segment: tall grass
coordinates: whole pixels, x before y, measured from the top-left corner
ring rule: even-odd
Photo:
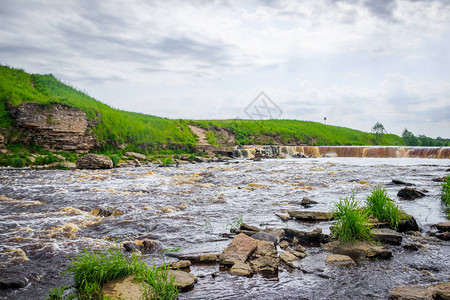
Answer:
[[[73,274],[76,288],[81,299],[102,299],[102,284],[112,280],[122,278],[132,274],[136,274],[136,281],[144,282],[145,292],[146,295],[151,295],[152,299],[173,299],[177,298],[178,294],[177,288],[174,284],[174,278],[169,278],[168,273],[168,268],[165,264],[161,267],[149,267],[134,253],[129,260],[124,253],[119,250],[114,250],[110,249],[105,252],[89,252],[87,249],[75,258],[67,269],[66,273]]]
[[[450,176],[448,176],[444,179],[447,181],[443,183],[441,187],[441,200],[445,203],[449,210],[450,210]],[[450,217],[450,213],[449,211],[449,215]]]
[[[332,236],[342,242],[355,242],[359,240],[371,240],[371,226],[367,223],[368,212],[360,206],[360,203],[355,198],[355,192],[351,196],[340,200],[334,203],[332,210],[333,217],[337,222],[330,232]]]
[[[389,223],[392,229],[397,230],[401,218],[402,212],[400,208],[388,197],[385,189],[379,186],[377,186],[372,190],[370,195],[366,199],[366,204],[369,214],[371,214],[380,221]]]

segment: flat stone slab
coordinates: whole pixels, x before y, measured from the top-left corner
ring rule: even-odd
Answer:
[[[372,237],[374,241],[378,241],[380,242],[387,243],[395,245],[400,245],[402,241],[403,236],[399,233],[390,229],[380,228],[376,229],[372,229]]]
[[[135,275],[129,275],[129,276],[111,281],[104,284],[102,288],[103,290],[103,297],[108,297],[112,299],[122,299],[127,300],[142,299],[143,295],[144,289],[143,283],[134,283]]]
[[[366,257],[372,259],[388,259],[392,257],[392,252],[388,250],[383,247],[378,246],[374,246],[373,248],[372,246],[366,254]]]
[[[403,285],[395,287],[390,293],[389,300],[418,300],[441,299],[450,299],[450,282],[445,282],[426,287],[424,286],[411,286]]]
[[[236,262],[231,268],[229,272],[233,274],[244,276],[247,276],[252,274],[252,268],[247,264],[241,261],[236,261]]]
[[[356,259],[360,258],[361,256],[365,256],[372,246],[373,247],[376,244],[365,241],[358,241],[354,243],[349,242],[347,243],[343,243],[339,241],[333,241],[322,246],[323,250],[332,252],[337,254],[346,255],[352,257]]]
[[[292,218],[303,220],[314,221],[327,221],[332,219],[332,213],[324,212],[304,211],[298,211],[294,210],[292,211],[288,211],[289,216]]]
[[[169,270],[168,272],[168,276],[175,276],[174,285],[180,290],[184,290],[189,288],[193,286],[197,281],[197,277],[192,274],[183,271],[175,270]],[[140,298],[136,298],[134,299],[138,299]]]
[[[450,231],[450,221],[448,222],[442,222],[436,225],[437,229],[441,231]]]
[[[348,266],[355,265],[355,264],[354,260],[350,257],[346,255],[333,254],[329,254],[326,259],[326,263],[328,264],[332,264],[340,266]]]
[[[180,260],[180,261],[172,263],[170,266],[171,269],[180,269],[187,268],[191,266],[191,262],[188,260]]]
[[[199,256],[199,262],[206,263],[214,263],[218,261],[219,259],[219,255],[215,254],[203,254]]]
[[[222,264],[232,264],[236,261],[240,261],[245,262],[249,257],[256,249],[258,244],[257,240],[252,238],[245,234],[239,233],[227,247],[219,256],[219,262]]]

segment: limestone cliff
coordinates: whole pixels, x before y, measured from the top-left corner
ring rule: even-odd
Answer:
[[[11,109],[11,114],[17,127],[22,134],[20,139],[22,142],[29,143],[33,142],[50,150],[71,151],[87,151],[98,146],[90,127],[94,124],[88,122],[86,115],[81,109],[59,104],[50,104],[44,105],[36,103],[24,102],[15,108]]]

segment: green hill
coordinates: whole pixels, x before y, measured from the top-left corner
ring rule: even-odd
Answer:
[[[299,145],[303,144],[314,145],[404,145],[403,139],[398,136],[390,134],[384,134],[380,136],[347,128],[332,126],[314,122],[291,120],[268,120],[264,121],[242,120],[207,120],[201,121],[175,120],[137,113],[128,112],[115,109],[61,82],[51,75],[28,74],[22,70],[11,68],[7,66],[0,66],[0,127],[9,131],[15,131],[14,123],[7,107],[16,107],[23,102],[35,102],[45,104],[59,103],[79,108],[85,112],[89,120],[96,120],[101,114],[101,122],[93,128],[93,132],[97,138],[103,150],[110,150],[121,144],[128,144],[126,150],[139,151],[158,150],[170,148],[180,148],[191,151],[196,144],[196,138],[187,125],[192,124],[206,129],[209,142],[214,145],[231,144],[225,141],[223,135],[225,131],[234,137],[232,144],[276,144]]]

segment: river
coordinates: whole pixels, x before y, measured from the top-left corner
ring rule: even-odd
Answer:
[[[314,247],[307,248],[308,257],[301,261],[302,270],[292,270],[283,265],[275,276],[239,277],[220,270],[218,265],[192,265],[191,272],[200,278],[192,290],[179,295],[183,299],[386,299],[392,288],[400,284],[423,285],[450,280],[450,243],[427,237],[432,225],[446,220],[446,210],[439,197],[441,183],[431,180],[449,174],[450,159],[393,158],[334,158],[284,159],[269,159],[258,162],[250,161],[190,164],[169,168],[155,166],[106,170],[56,170],[0,169],[0,267],[2,276],[23,276],[30,281],[25,288],[13,290],[0,290],[0,299],[44,299],[52,287],[73,283],[71,278],[61,274],[73,256],[84,248],[91,249],[104,249],[115,245],[117,240],[123,241],[150,238],[160,241],[167,249],[180,248],[179,255],[210,253],[220,253],[232,241],[223,233],[229,233],[230,225],[242,215],[244,223],[265,228],[292,228],[310,231],[319,226],[328,234],[330,222],[316,223],[284,222],[274,214],[302,208],[300,202],[304,196],[319,203],[308,210],[329,211],[334,201],[357,192],[356,199],[363,200],[376,185],[382,185],[403,210],[415,217],[422,230],[421,237],[405,236],[403,241],[421,243],[424,247],[415,253],[398,246],[389,246],[395,257],[385,261],[360,261],[357,266],[344,268],[330,267],[325,264],[326,252]],[[410,201],[398,199],[397,192],[402,186],[390,184],[393,178],[414,184],[418,188],[427,190],[426,197]],[[90,213],[95,208],[115,208],[124,214],[100,218]],[[148,263],[177,260],[166,255],[145,258]]]

